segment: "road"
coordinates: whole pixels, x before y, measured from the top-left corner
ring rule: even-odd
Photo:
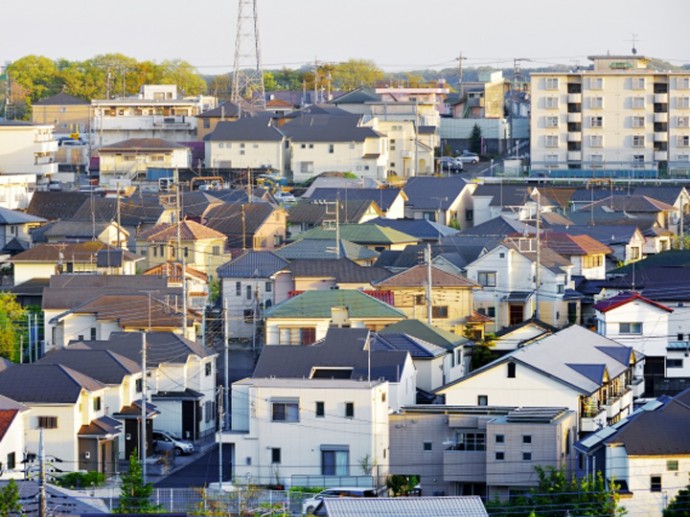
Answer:
[[[196,458],[192,457],[190,462],[179,470],[175,472],[158,482],[154,483],[155,488],[179,488],[204,486],[214,482],[218,482],[219,478],[218,447],[213,445],[209,450]],[[231,457],[231,445],[225,445],[223,449],[224,455],[223,463],[224,465],[224,481],[231,479],[231,465],[229,460]],[[182,457],[183,462],[186,458]]]

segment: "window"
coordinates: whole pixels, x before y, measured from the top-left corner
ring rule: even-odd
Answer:
[[[491,318],[495,318],[496,314],[496,308],[494,307],[488,307],[487,310],[487,316]]]
[[[638,247],[631,247],[630,249],[631,259],[634,260],[640,259],[640,248]]]
[[[298,400],[287,400],[285,401],[278,401],[272,402],[271,408],[272,410],[272,421],[277,422],[299,422],[299,404]]]
[[[432,306],[432,318],[437,319],[444,319],[448,318],[448,306]]]
[[[559,155],[557,154],[546,154],[545,157],[545,162],[550,166],[554,166],[558,164],[559,160]]]
[[[10,452],[12,453],[8,453],[7,458],[6,466],[8,470],[12,470],[16,468],[16,456],[14,452]]]
[[[550,128],[557,128],[559,125],[559,121],[558,116],[549,116],[545,117],[545,127]]]
[[[345,405],[345,417],[348,418],[353,418],[354,416],[354,403],[352,402],[346,402]]]
[[[96,411],[96,412],[101,410],[102,401],[101,397],[95,397],[93,400],[93,410]]]
[[[678,89],[685,90],[690,89],[690,78],[688,77],[680,77],[676,78],[676,89]]]
[[[189,257],[189,248],[185,246],[184,249],[184,257],[187,258]]]
[[[279,448],[272,448],[271,451],[271,463],[274,464],[280,464],[281,462],[281,449]]]
[[[557,284],[557,294],[564,294],[565,288],[566,287],[562,284]]]
[[[530,452],[524,452],[523,451],[522,456],[523,461],[531,461],[532,459],[532,453]]]
[[[678,116],[676,119],[677,127],[681,128],[685,128],[690,127],[690,117],[686,116]]]
[[[509,362],[507,365],[507,377],[510,378],[515,378],[516,376],[516,364],[513,362]]]
[[[315,327],[293,328],[279,328],[279,344],[286,345],[305,345],[314,343],[316,340],[315,336],[316,332]]]
[[[321,475],[326,476],[349,476],[349,448],[345,446],[338,447],[334,446],[322,446],[321,451]]]
[[[496,272],[484,272],[480,271],[478,274],[478,282],[481,286],[486,287],[496,287]]]
[[[667,358],[666,361],[666,367],[669,368],[683,368],[683,360],[682,358],[676,359]]]
[[[689,162],[690,160],[690,155],[684,154],[681,154],[677,155],[677,160],[683,162]]]
[[[690,145],[690,136],[686,135],[681,135],[683,136],[678,136],[677,141],[678,148],[679,147],[689,147]]]
[[[592,116],[594,117],[590,117],[590,127],[595,128],[602,128],[603,126],[603,117],[601,116]]]
[[[678,471],[679,469],[679,461],[677,460],[667,460],[667,470],[670,471]]]
[[[425,441],[424,443],[423,441],[423,451],[426,452],[431,452],[432,450],[432,442]]]
[[[545,89],[550,90],[554,90],[558,89],[559,85],[559,81],[558,78],[552,78],[549,77],[545,78]]]
[[[630,323],[619,323],[619,334],[642,334],[642,323],[638,322],[632,322]]]
[[[595,147],[598,148],[603,147],[603,135],[590,135],[589,138],[589,142],[591,147]]]
[[[414,304],[417,305],[425,305],[426,301],[426,296],[424,295],[415,295],[414,298]]]
[[[135,390],[137,393],[141,393],[143,388],[143,379],[140,378],[135,380]]]
[[[247,285],[246,288],[246,298],[247,300],[251,300],[252,298],[252,289],[251,285]]]
[[[650,491],[653,492],[661,492],[662,490],[662,483],[661,476],[659,475],[652,475],[650,478]]]
[[[456,446],[458,450],[475,451],[485,451],[485,434],[474,432],[466,432],[458,431],[456,434]]]
[[[325,403],[322,401],[317,401],[316,403],[315,412],[315,416],[318,417],[324,417],[325,415]]]
[[[212,362],[209,362],[205,363],[205,376],[212,376],[213,364]]]
[[[220,246],[213,246],[212,249],[212,254],[215,256],[219,256],[220,254]]]
[[[488,396],[486,395],[478,395],[477,402],[478,406],[488,406]]]
[[[631,98],[631,105],[633,109],[644,109],[645,107],[645,98],[640,96],[636,97]]]
[[[544,107],[547,109],[557,109],[559,105],[557,97],[545,97],[544,100]]]
[[[473,209],[467,209],[465,212],[465,217],[466,221],[473,221]]]
[[[97,339],[97,329],[92,327],[90,330],[90,338],[93,342],[94,341]]]
[[[328,152],[329,154],[333,154],[334,152],[334,144],[329,144],[328,147]]]
[[[644,147],[645,143],[645,139],[644,135],[633,135],[632,140],[632,146],[635,147]]]
[[[593,109],[603,109],[604,105],[604,101],[603,97],[591,97],[590,100],[590,108]]]
[[[265,283],[265,293],[271,293],[272,291],[272,282],[268,281],[266,282]]]
[[[496,452],[495,454],[495,458],[497,461],[501,461],[505,460],[505,453],[503,452]]]
[[[254,310],[252,309],[244,309],[243,312],[243,319],[245,323],[253,323],[254,321]]]
[[[242,289],[241,288],[241,282],[237,281],[235,284],[236,297],[237,296],[241,296]]]
[[[522,443],[525,444],[531,444],[532,442],[532,436],[530,435],[523,435],[522,438]]]
[[[501,443],[501,444],[505,443],[505,435],[501,434],[497,434],[496,436],[495,434],[495,442],[497,443]]]
[[[305,174],[312,173],[314,168],[313,163],[314,162],[300,162],[300,173]]]
[[[645,156],[643,155],[633,155],[633,159],[632,159],[634,167],[638,167],[644,165],[645,160]]]
[[[56,429],[58,426],[58,421],[57,417],[51,416],[37,416],[37,428],[50,429]]]
[[[647,80],[643,77],[633,77],[635,78],[631,78],[631,88],[635,90],[641,90],[645,89],[646,81]]]
[[[685,96],[683,97],[678,97],[676,100],[676,107],[679,109],[686,109],[690,108],[690,97]]]
[[[634,116],[631,118],[632,122],[632,127],[635,128],[644,128],[645,126],[645,117],[643,116]]]
[[[594,78],[590,78],[590,89],[595,90],[602,90],[604,86],[604,79],[600,77],[592,77]]]
[[[545,147],[554,148],[559,146],[559,136],[557,135],[545,135]]]

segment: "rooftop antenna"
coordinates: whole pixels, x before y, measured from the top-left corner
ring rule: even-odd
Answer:
[[[637,55],[636,40],[637,42],[637,35],[633,33],[632,36],[632,53],[633,55]]]

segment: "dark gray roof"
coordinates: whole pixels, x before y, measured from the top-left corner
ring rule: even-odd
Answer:
[[[33,105],[58,106],[69,105],[90,105],[90,101],[86,100],[62,92],[55,95],[48,97],[43,98],[33,103]]]
[[[227,246],[231,248],[243,248],[243,233],[245,233],[246,242],[251,245],[254,232],[259,229],[277,208],[269,203],[259,202],[242,205],[238,203],[230,204],[225,204],[213,207],[206,213],[206,226],[227,236]],[[243,222],[242,211],[244,211],[244,225]]]
[[[407,319],[389,325],[379,332],[379,334],[398,333],[404,333],[418,338],[446,349],[451,350],[460,344],[468,341],[465,337],[454,334],[450,332],[416,319]]]
[[[99,149],[99,153],[105,151],[109,152],[121,150],[163,151],[171,151],[177,149],[183,149],[188,147],[173,141],[170,141],[158,138],[133,138],[100,147]]]
[[[328,259],[333,260],[337,259],[335,251],[335,243],[329,240],[323,239],[312,239],[306,238],[286,245],[274,252],[285,260],[308,259]],[[364,246],[345,240],[341,239],[340,244],[340,256],[349,258],[353,260],[372,260],[379,256],[378,252]]]
[[[208,110],[198,115],[197,114],[197,118],[205,118],[228,117],[232,117],[230,118],[239,117],[240,111],[237,104],[228,101],[228,102],[223,103],[214,109]]]
[[[648,185],[635,187],[633,191],[633,195],[646,196],[663,202],[672,205],[676,202],[681,195],[682,191],[685,187],[681,185],[663,186],[649,186]]]
[[[425,219],[389,219],[381,217],[368,221],[368,223],[390,228],[413,236],[423,240],[437,240],[440,238],[452,235],[457,234],[459,230]]]
[[[153,224],[157,223],[164,210],[157,196],[144,193],[136,193],[130,197],[120,199],[120,221],[123,226],[137,227],[141,224]],[[91,199],[85,199],[71,219],[91,222],[93,216],[97,222],[108,222],[117,220],[117,198],[103,198],[95,197],[92,204]]]
[[[104,388],[103,384],[89,376],[63,365],[55,364],[19,364],[0,372],[0,394],[19,402],[40,404],[67,403],[73,403],[77,401],[83,389],[89,391],[94,391]]]
[[[509,184],[503,185],[490,185],[484,184],[478,186],[472,195],[473,198],[480,197],[491,197],[490,206],[504,207],[509,206],[523,206],[525,202],[530,200],[530,191],[529,187],[522,185],[513,185]]]
[[[337,283],[369,283],[381,280],[390,276],[391,274],[387,269],[376,267],[367,267],[361,266],[347,258],[342,258],[338,260],[326,259],[300,259],[291,261],[286,269],[292,272],[293,277],[321,277],[334,278]]]
[[[609,225],[598,224],[593,226],[582,224],[581,225],[565,226],[552,226],[553,231],[563,232],[572,235],[588,235],[603,244],[610,245],[621,244],[625,244],[629,243],[638,227],[633,224]]]
[[[184,192],[181,196],[182,212],[184,217],[193,219],[201,223],[205,214],[210,208],[224,203],[224,201],[205,191],[195,190],[191,192]]]
[[[0,225],[12,225],[28,223],[35,223],[46,222],[46,219],[21,212],[0,207]]]
[[[66,515],[71,516],[87,516],[92,517],[98,515],[111,513],[109,508],[102,499],[97,498],[74,491],[68,490],[49,483],[46,487],[46,499],[47,515],[56,516]],[[40,487],[37,481],[16,480],[19,491],[19,500],[22,510],[22,515],[39,515],[39,497]],[[1,481],[0,487],[4,488],[8,481]]]
[[[224,278],[268,278],[288,265],[288,261],[282,258],[272,251],[258,251],[250,250],[236,258],[231,260],[217,269],[219,277]]]
[[[68,221],[57,221],[44,234],[46,238],[58,238],[67,240],[76,239],[87,240],[97,236],[106,229],[112,222],[99,221],[101,222],[83,221],[70,220]]]
[[[393,202],[401,195],[403,189],[391,188],[382,189],[366,188],[315,188],[309,198],[315,200],[320,200],[333,201],[339,198],[341,203],[345,204],[350,200],[371,200],[376,201],[377,205],[384,211],[388,210]]]
[[[462,236],[496,236],[503,237],[517,233],[529,233],[536,234],[536,228],[518,220],[501,215],[478,225],[462,230],[457,238],[462,238]]]
[[[90,197],[88,193],[65,191],[35,191],[27,209],[28,214],[45,219],[50,221],[59,220],[71,219],[86,199]]]
[[[281,128],[291,141],[296,142],[362,142],[367,138],[381,138],[380,134],[370,127],[363,127],[359,125],[362,116],[348,114],[339,116],[325,115],[304,115],[288,121]]]
[[[345,378],[354,379],[367,379],[369,360],[371,365],[371,379],[384,378],[391,382],[398,382],[408,354],[408,351],[373,350],[369,353],[365,346],[370,333],[367,329],[331,328],[324,339],[310,346],[293,347],[285,346],[270,346],[264,347],[253,375],[254,378],[276,377],[281,378],[311,378],[313,369],[324,368],[352,367],[351,372]]]
[[[382,334],[372,334],[372,350],[379,350],[383,351],[388,350],[406,351],[410,353],[411,357],[415,359],[430,359],[444,355],[448,352],[446,349],[405,333],[386,333]]]
[[[224,121],[218,122],[214,131],[204,137],[204,141],[259,142],[281,142],[285,137],[281,131],[272,125],[272,119],[268,116],[262,116],[241,118],[235,121]]]
[[[110,350],[91,350],[67,348],[50,352],[39,360],[37,364],[60,364],[87,375],[105,384],[120,384],[127,375],[141,372],[140,362],[136,362]]]
[[[336,217],[335,212],[335,206],[322,204],[315,201],[300,200],[299,202],[289,208],[288,213],[288,221],[292,224],[313,225],[319,225],[328,220],[334,221]],[[351,200],[347,202],[340,202],[338,216],[341,223],[345,224],[350,222],[359,223],[371,207],[377,205],[374,201],[367,199]]]
[[[466,180],[459,176],[436,177],[432,176],[428,177],[417,176],[409,179],[404,188],[404,190],[409,200],[407,204],[412,208],[417,210],[424,209],[443,210],[448,209],[460,194],[467,184]]]
[[[331,101],[334,105],[338,106],[340,104],[364,104],[373,101],[381,101],[381,96],[375,93],[375,91],[366,87],[361,87],[342,94]]]

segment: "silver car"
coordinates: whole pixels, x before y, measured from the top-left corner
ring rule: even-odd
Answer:
[[[162,452],[170,450],[174,451],[175,455],[179,455],[184,454],[186,455],[194,453],[194,445],[190,442],[179,438],[165,431],[154,431],[152,435],[154,442],[154,450],[157,452]]]

